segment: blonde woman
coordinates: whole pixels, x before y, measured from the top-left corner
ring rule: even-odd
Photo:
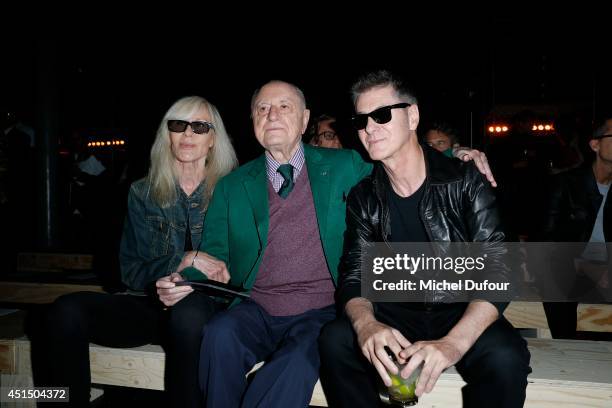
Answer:
[[[88,348],[88,342],[117,347],[132,347],[158,341],[163,338],[167,354],[165,387],[169,394],[168,402],[174,406],[188,407],[200,405],[197,372],[202,327],[219,307],[207,296],[195,291],[169,311],[167,333],[162,337],[161,317],[165,314],[155,296],[146,295],[158,279],[175,271],[185,252],[199,247],[206,208],[217,181],[237,165],[236,155],[217,109],[202,97],[192,96],[177,100],[164,115],[151,150],[151,161],[149,173],[145,178],[133,183],[128,195],[128,210],[124,225],[119,255],[122,279],[129,291],[120,295],[81,292],[60,297],[52,306],[47,321],[47,357],[51,359],[46,366],[49,385],[70,387],[70,405],[87,406],[90,396],[90,378]]]

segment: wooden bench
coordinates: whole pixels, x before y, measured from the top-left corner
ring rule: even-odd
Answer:
[[[612,406],[612,343],[608,342],[537,339],[528,339],[533,372],[528,379],[527,398],[526,407],[601,407]],[[162,390],[165,358],[161,346],[149,345],[128,349],[118,349],[98,346],[91,344],[90,349],[92,383],[97,384],[123,386],[157,390]],[[461,388],[465,383],[452,367],[442,375],[433,392],[422,397],[419,403],[419,407],[458,407],[461,400]],[[0,340],[0,369],[5,374],[15,374],[26,375],[30,374],[30,345],[27,339]],[[321,386],[317,382],[310,405],[319,406],[327,406]]]
[[[67,284],[49,283],[27,282],[0,281],[0,302],[15,304],[19,303],[24,304],[41,304],[52,303],[58,297],[65,294],[83,291],[91,291],[101,293],[105,293],[101,285],[79,284]]]
[[[546,317],[542,303],[538,302],[511,302],[504,314],[507,319],[517,328],[532,328],[538,330],[538,337],[543,337],[550,338],[550,333]],[[612,304],[578,304],[577,331],[603,332],[612,332]]]
[[[612,342],[580,341],[541,339],[528,339],[533,372],[529,377],[526,407],[612,407]],[[165,356],[161,347],[153,345],[124,349],[104,347],[92,344],[90,350],[92,384],[132,387],[155,390],[163,390]],[[25,337],[0,339],[0,373],[11,374],[23,379],[31,375],[29,342]],[[441,376],[433,393],[423,396],[418,405],[424,407],[457,407],[461,398],[461,388],[465,383],[452,367]],[[513,302],[505,313],[508,318],[517,328],[548,328],[541,303]],[[612,331],[612,305],[579,305],[579,330]],[[317,383],[312,397],[311,406],[327,406],[321,386]]]

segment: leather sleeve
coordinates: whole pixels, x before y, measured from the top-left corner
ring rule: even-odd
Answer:
[[[464,195],[466,212],[464,218],[473,242],[484,242],[484,250],[487,257],[487,265],[484,278],[492,282],[514,282],[510,266],[510,261],[507,248],[504,244],[506,236],[503,230],[496,202],[496,197],[489,183],[477,170],[474,165],[468,165],[466,177],[466,190]],[[498,310],[500,317],[507,306],[508,302],[491,302]],[[474,294],[477,299],[478,294]]]
[[[368,199],[362,190],[362,186],[358,185],[351,190],[347,199],[346,223],[347,227],[344,236],[344,240],[343,253],[340,261],[338,287],[336,294],[336,302],[343,313],[347,302],[353,298],[361,297],[361,254],[368,246],[372,246],[375,241],[373,225],[368,214],[367,205]]]

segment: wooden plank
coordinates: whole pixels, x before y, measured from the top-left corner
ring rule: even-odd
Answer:
[[[549,329],[548,325],[542,304],[541,302],[511,302],[505,311],[504,315],[514,327],[519,328]]]
[[[554,338],[552,336],[551,330],[542,328],[543,329],[536,329],[537,331],[537,338],[542,339],[550,339]]]
[[[18,253],[17,270],[22,271],[58,272],[66,270],[91,270],[93,263],[93,255],[89,254],[74,254],[52,253]]]
[[[504,314],[507,319],[512,323],[514,327],[522,328],[549,329],[548,324],[543,307],[541,302],[511,302]],[[606,332],[612,332],[612,304],[579,304],[578,308],[577,331]]]
[[[90,348],[90,358],[92,383],[123,386],[155,390],[163,390],[164,384],[164,376],[165,356],[160,346],[150,345],[140,347],[125,349],[106,348],[92,344]]]
[[[15,344],[15,374],[25,374],[32,375],[31,354],[30,342],[24,337],[19,339],[14,340]]]
[[[81,291],[89,291],[105,293],[101,285],[64,284],[40,283],[31,283],[4,281],[0,281],[0,302],[15,303],[22,303],[37,304],[52,303],[58,297],[65,294]]]
[[[15,373],[15,341],[12,339],[2,339],[0,342],[0,373],[5,374],[11,374]]]
[[[600,304],[596,305],[582,304],[578,304],[578,320],[577,327],[579,331],[608,332],[612,332],[612,304]]]
[[[526,401],[524,406],[528,408],[602,408],[612,406],[612,392],[608,389],[569,387],[556,384],[545,384],[529,382],[526,394]],[[426,394],[419,399],[418,407],[433,408],[456,408],[460,406],[462,401],[461,388],[465,383],[461,380],[451,379],[442,376],[438,381],[433,392],[429,394]]]
[[[529,349],[531,353],[531,364],[535,374],[529,377],[533,383],[567,385],[582,387],[604,388],[612,391],[612,343],[599,341],[562,340],[528,339]]]

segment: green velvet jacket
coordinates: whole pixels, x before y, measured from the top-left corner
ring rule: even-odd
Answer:
[[[265,154],[240,167],[220,180],[216,187],[205,218],[203,235],[200,250],[224,261],[231,276],[231,284],[250,290],[254,283],[268,242],[269,213],[266,165]],[[323,250],[334,284],[337,284],[338,266],[343,248],[343,236],[345,229],[346,199],[352,187],[371,172],[372,168],[371,164],[364,162],[358,153],[351,150],[317,148],[304,144],[305,160],[311,187]],[[191,275],[186,269],[183,274]]]

